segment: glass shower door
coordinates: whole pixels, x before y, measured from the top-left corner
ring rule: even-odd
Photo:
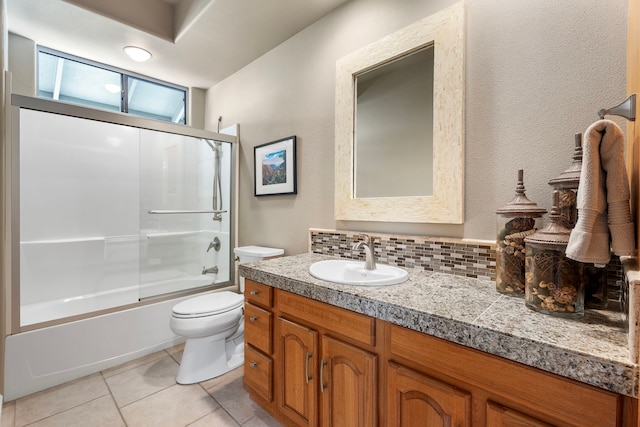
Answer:
[[[229,283],[231,262],[230,237],[231,224],[229,211],[231,190],[231,144],[193,137],[148,130],[140,130],[140,299],[212,285]]]
[[[139,189],[137,182],[139,164],[138,130],[134,128],[44,112],[22,109],[20,115],[20,324],[24,326],[138,302],[139,234]]]

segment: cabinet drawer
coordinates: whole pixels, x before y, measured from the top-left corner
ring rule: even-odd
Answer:
[[[271,358],[266,356],[249,345],[245,345],[244,376],[244,384],[265,400],[271,402],[273,398],[272,385],[273,362]]]
[[[289,314],[337,334],[366,345],[375,346],[375,319],[355,312],[303,297],[285,291],[277,290],[278,305],[281,312]]]
[[[272,329],[273,315],[268,311],[253,305],[249,303],[245,303],[245,310],[244,314],[245,318],[245,341],[260,350],[267,354],[272,354]]]
[[[273,288],[269,286],[259,283],[249,279],[245,279],[245,296],[246,300],[251,302],[255,304],[261,305],[267,307],[273,307]]]

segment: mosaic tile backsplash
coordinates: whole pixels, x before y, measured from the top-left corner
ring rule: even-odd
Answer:
[[[457,275],[467,277],[495,281],[496,269],[495,242],[416,236],[393,235],[377,233],[366,233],[375,238],[374,249],[377,261],[384,264]],[[309,229],[309,252],[365,261],[364,251],[352,249],[353,244],[360,240],[361,232],[335,230]],[[608,291],[610,300],[620,300],[622,276],[622,266],[618,257],[613,257],[608,269]]]
[[[445,239],[416,236],[389,235],[377,233],[367,233],[375,238],[374,251],[378,262],[385,264],[428,271],[440,272],[474,278],[489,280],[495,280],[495,244],[484,242],[469,242],[458,239]],[[364,260],[364,251],[352,249],[353,244],[359,240],[360,232],[310,229],[310,252],[350,259]]]

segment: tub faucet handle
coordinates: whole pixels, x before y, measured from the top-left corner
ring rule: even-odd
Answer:
[[[220,249],[221,244],[220,239],[216,236],[209,244],[208,248],[207,248],[206,252],[208,252],[213,248],[215,251],[219,251]]]

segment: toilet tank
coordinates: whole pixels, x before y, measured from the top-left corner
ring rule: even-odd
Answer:
[[[285,254],[283,249],[257,246],[243,246],[241,247],[234,248],[234,252],[237,257],[239,264],[242,264],[250,262],[260,261],[264,259],[271,258]]]
[[[241,247],[234,248],[234,253],[239,264],[243,264],[251,262],[255,262],[283,255],[284,251],[283,249],[257,246],[243,246]],[[239,277],[240,292],[244,292],[244,277]]]

